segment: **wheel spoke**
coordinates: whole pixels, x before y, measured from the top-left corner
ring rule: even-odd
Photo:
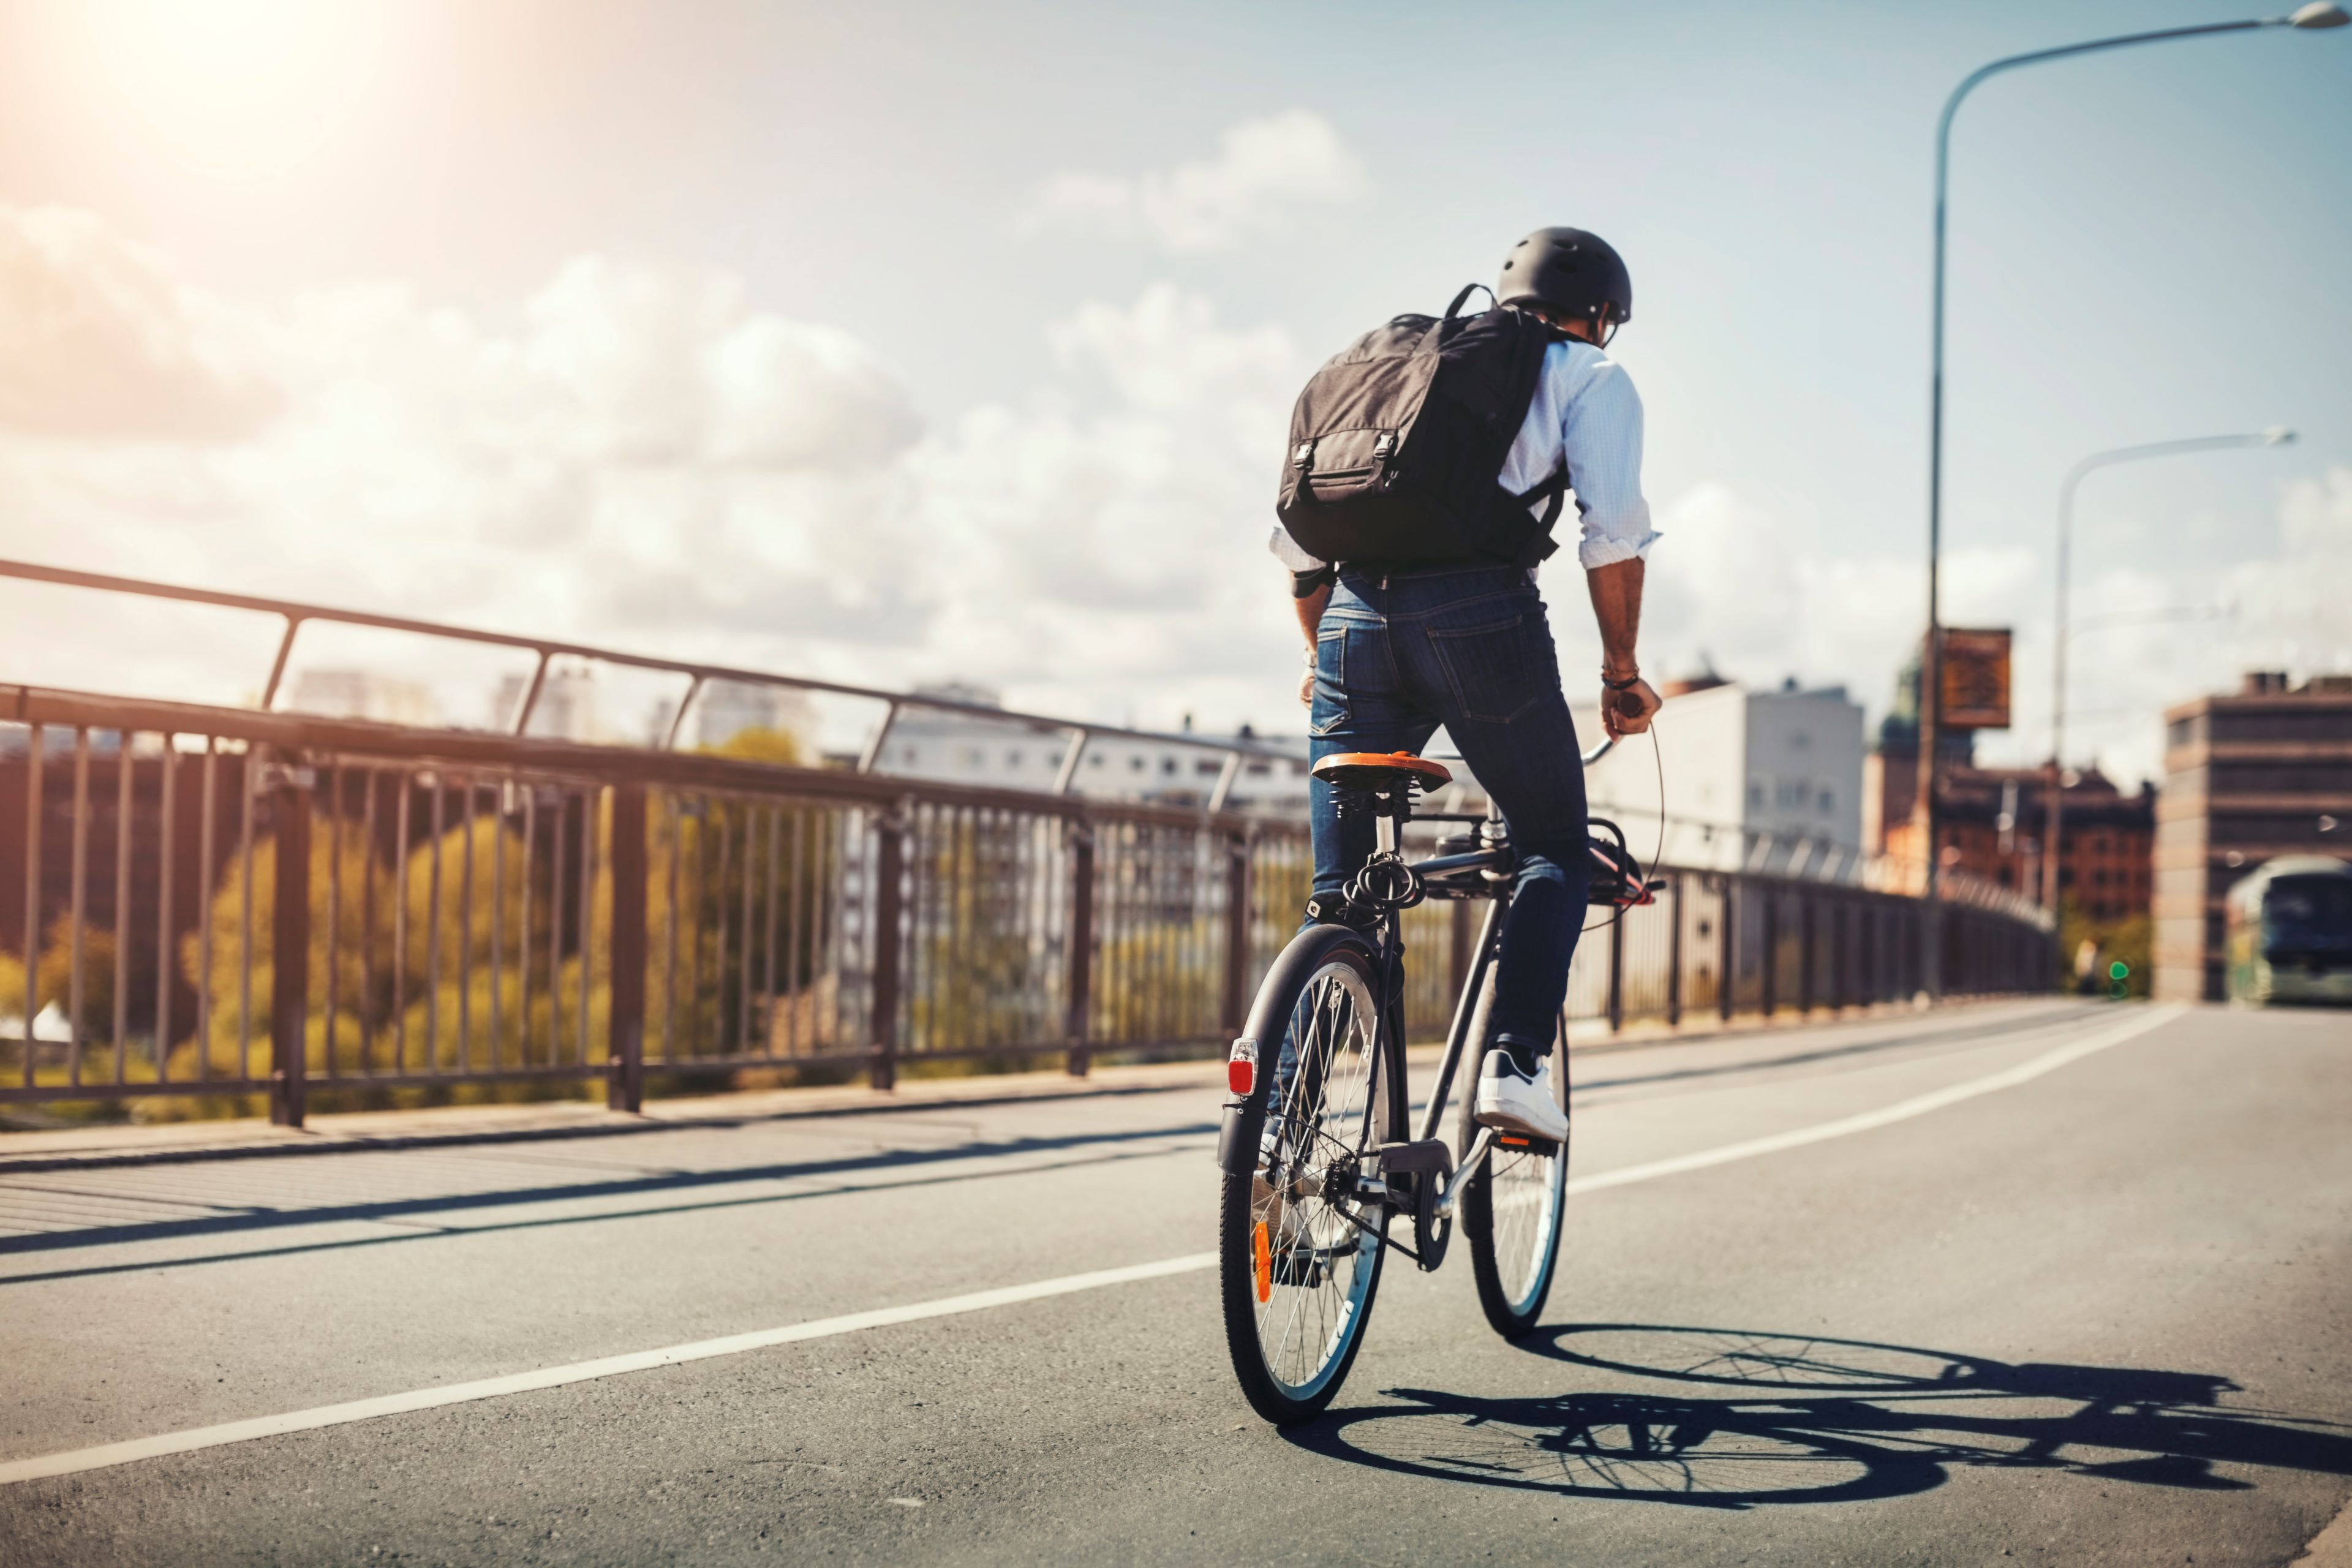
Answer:
[[[1353,1171],[1381,1140],[1382,1105],[1395,1088],[1383,1081],[1376,1029],[1378,1015],[1357,967],[1335,961],[1315,973],[1293,1009],[1292,1025],[1276,1065],[1275,1131],[1261,1167],[1265,1195],[1252,1205],[1252,1222],[1266,1224],[1273,1259],[1271,1288],[1254,1311],[1261,1363],[1286,1396],[1305,1399],[1321,1388],[1342,1360],[1362,1318],[1377,1264],[1377,1243],[1334,1209],[1326,1194],[1334,1173]],[[1365,1217],[1377,1232],[1386,1218],[1375,1206]],[[1346,1201],[1358,1202],[1349,1180]]]

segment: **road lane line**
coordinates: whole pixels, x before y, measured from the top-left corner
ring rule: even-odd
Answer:
[[[0,1463],[0,1485],[57,1477],[192,1451],[543,1389],[798,1342],[1209,1269],[1216,1264],[1215,1253],[1200,1253],[661,1348],[176,1432]],[[1631,1184],[1870,1131],[2022,1083],[2160,1026],[2180,1014],[2179,1006],[2160,1006],[2007,1069],[1870,1111],[1782,1133],[1570,1180],[1570,1194]]]
[[[541,1389],[882,1327],[971,1312],[1057,1296],[1201,1270],[1214,1265],[1215,1254],[1203,1253],[824,1319],[778,1328],[229,1423],[0,1464],[0,1485],[120,1465],[143,1459]]]
[[[1920,1095],[1880,1109],[1781,1133],[1571,1179],[1567,1189],[1572,1194],[1647,1181],[1823,1142],[1901,1122],[1973,1098],[2021,1085],[2076,1060],[2129,1040],[2171,1021],[2183,1011],[2179,1005],[2159,1005],[2093,1035],[2042,1054],[2011,1068]]]

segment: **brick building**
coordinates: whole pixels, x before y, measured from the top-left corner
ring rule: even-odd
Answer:
[[[1972,735],[1964,732],[1939,736],[1937,839],[1943,865],[2040,901],[2045,879],[2042,858],[2049,784],[2046,768],[1990,769],[1974,765]],[[2094,768],[2066,770],[2062,778],[2063,816],[2060,894],[2091,921],[2105,925],[2150,913],[2157,794],[2150,784],[2128,795]],[[1918,666],[1916,658],[1899,678],[1894,707],[1881,726],[1878,743],[1864,763],[1864,848],[1917,868],[1925,863],[1916,821],[1918,731],[1916,726]]]
[[[2218,1000],[2221,997],[2223,901],[2230,886],[2273,857],[2318,853],[2352,860],[2352,676],[2325,676],[2292,688],[2284,674],[2249,673],[2240,693],[2206,697],[2167,711],[2167,784],[2158,809],[2155,859],[2155,995],[2172,1000]]]
[[[2065,771],[2060,893],[2092,921],[2104,925],[2150,912],[2158,795],[2152,784],[2127,794],[2095,769]],[[1944,767],[1938,781],[1938,843],[1945,865],[2039,901],[2043,885],[2042,854],[2049,785],[2046,768],[1990,769],[1959,763]],[[1916,752],[1874,752],[1864,775],[1876,851],[1916,865],[1921,859],[1916,820]]]

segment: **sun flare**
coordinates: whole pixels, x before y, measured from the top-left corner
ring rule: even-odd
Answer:
[[[268,178],[315,166],[380,120],[391,99],[409,32],[402,7],[372,0],[81,0],[59,12],[66,54],[91,90],[190,172],[227,179]]]

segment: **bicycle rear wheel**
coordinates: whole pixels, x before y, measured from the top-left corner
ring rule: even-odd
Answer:
[[[1288,997],[1262,996],[1252,1016],[1288,1019],[1281,1050],[1267,1052],[1269,1111],[1252,1174],[1223,1176],[1219,1227],[1220,1289],[1231,1358],[1244,1394],[1261,1415],[1280,1425],[1304,1420],[1321,1411],[1337,1393],[1360,1344],[1382,1266],[1389,1206],[1360,1195],[1358,1178],[1368,1173],[1380,1143],[1403,1136],[1402,1060],[1381,1018],[1375,960],[1368,946],[1353,937],[1336,940],[1300,979],[1295,966],[1277,963],[1266,984],[1292,987]]]
[[[1512,1143],[1498,1139],[1494,1150],[1463,1191],[1460,1223],[1469,1248],[1481,1305],[1491,1325],[1507,1340],[1522,1336],[1536,1327],[1555,1277],[1564,1206],[1569,1150],[1567,1140],[1551,1148],[1511,1134]],[[1555,1038],[1552,1080],[1557,1102],[1566,1108],[1570,1088],[1570,1058],[1564,1026]],[[1475,1092],[1464,1097],[1461,1146],[1466,1150],[1480,1129],[1474,1122]]]

